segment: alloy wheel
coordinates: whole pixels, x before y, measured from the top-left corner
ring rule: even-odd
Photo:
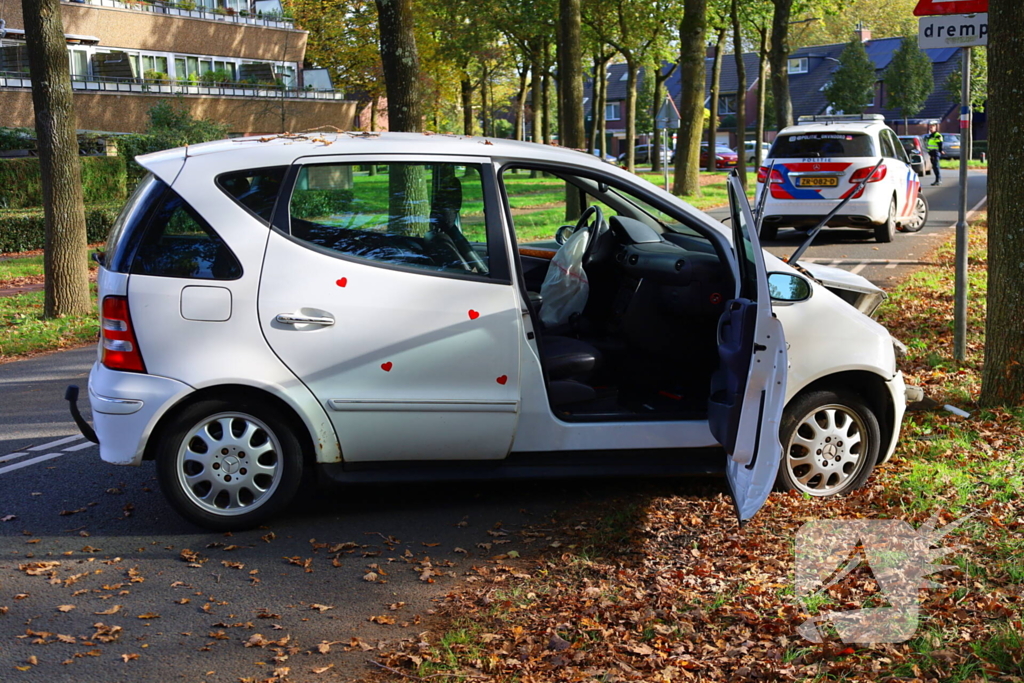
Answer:
[[[840,404],[830,404],[815,408],[799,419],[797,426],[784,451],[785,465],[796,488],[815,496],[826,496],[839,492],[861,473],[865,465],[868,445],[866,440],[867,428],[860,416],[848,407]]]

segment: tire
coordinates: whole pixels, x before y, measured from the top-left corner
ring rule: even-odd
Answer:
[[[888,243],[893,241],[896,231],[896,215],[897,207],[895,198],[891,199],[887,219],[883,223],[875,226],[874,230],[875,240],[880,243]]]
[[[759,236],[759,240],[775,240],[777,237],[779,226],[775,224],[762,223],[761,230]]]
[[[900,231],[911,233],[920,231],[927,222],[929,211],[927,200],[919,193],[916,199],[913,213],[906,223],[901,226]]]
[[[818,497],[829,497],[848,493],[862,486],[870,475],[878,459],[881,447],[879,423],[872,410],[857,395],[843,391],[820,390],[798,396],[784,409],[780,431],[782,458],[776,482],[778,488],[784,491],[797,491]]]
[[[283,510],[295,496],[303,475],[302,449],[290,427],[280,416],[280,412],[262,401],[238,397],[230,400],[210,399],[196,402],[175,415],[168,429],[160,434],[156,456],[158,477],[163,493],[173,508],[184,518],[200,526],[217,531],[241,530],[260,524]]]

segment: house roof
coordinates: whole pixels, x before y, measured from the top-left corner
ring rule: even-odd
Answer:
[[[847,43],[811,46],[792,51],[790,58],[808,58],[808,72],[789,75],[790,95],[795,116],[824,113],[828,105],[823,89],[838,66],[838,60]],[[942,119],[958,104],[945,88],[946,79],[958,66],[958,48],[943,48],[924,51],[932,62],[934,87],[924,106],[914,119]],[[876,69],[877,79],[881,79],[903,39],[898,37],[865,41],[865,48]],[[626,94],[625,63],[608,66],[608,102],[623,101]],[[720,92],[735,93],[738,85],[734,56],[724,55],[720,77]],[[748,89],[756,84],[758,73],[758,53],[745,53],[743,57],[746,73]],[[677,68],[665,83],[669,91],[678,103],[680,89],[680,72]],[[589,78],[584,86],[585,113],[589,113],[593,97],[592,82]],[[887,120],[901,120],[899,112],[884,108],[872,108],[870,112],[884,114]],[[709,57],[706,61],[705,96],[710,97],[712,61]],[[638,75],[638,91],[642,86],[645,75],[643,68]],[[670,68],[671,64],[667,62],[662,64],[662,69]]]

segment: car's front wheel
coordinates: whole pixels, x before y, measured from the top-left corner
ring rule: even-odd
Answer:
[[[878,459],[881,446],[879,423],[871,408],[856,395],[843,391],[821,390],[806,393],[794,399],[783,413],[780,437],[782,448],[782,458],[776,484],[782,490],[794,490],[820,497],[847,493],[862,486],[869,476]]]
[[[288,425],[275,410],[261,401],[240,398],[231,400],[213,399],[199,401],[184,409],[161,435],[156,458],[158,476],[162,490],[173,508],[185,518],[200,526],[219,531],[249,528],[263,522],[282,510],[293,498],[301,482],[303,465],[301,447]]]
[[[912,214],[902,226],[900,231],[907,232],[917,232],[921,230],[927,221],[929,210],[926,199],[920,194],[918,194]]]

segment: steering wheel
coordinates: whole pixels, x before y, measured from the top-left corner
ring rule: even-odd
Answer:
[[[581,261],[585,264],[589,263],[594,253],[601,231],[602,226],[605,226],[602,209],[595,204],[588,207],[579,218],[574,229],[574,233],[585,229],[588,233],[588,242]]]
[[[448,225],[441,227],[440,232],[450,240],[452,246],[459,258],[463,267],[468,271],[483,274],[488,274],[488,269],[487,265],[462,232],[456,226]]]

